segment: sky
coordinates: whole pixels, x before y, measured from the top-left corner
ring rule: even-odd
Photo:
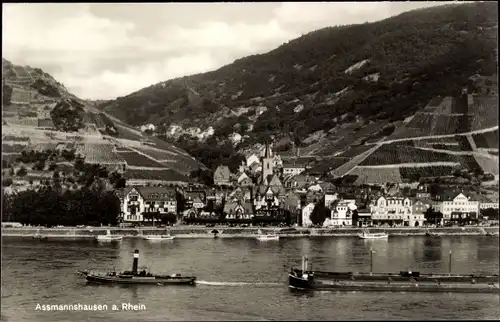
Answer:
[[[214,70],[245,56],[267,52],[294,38],[324,27],[377,21],[412,9],[441,5],[446,2],[315,2],[215,3],[154,3],[150,4],[70,3],[16,3],[2,4],[2,37],[3,57],[18,65],[27,65],[40,68],[64,84],[69,91],[83,99],[112,99],[129,94],[147,86],[178,77]]]

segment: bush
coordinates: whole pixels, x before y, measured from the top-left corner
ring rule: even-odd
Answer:
[[[5,187],[11,186],[13,182],[13,179],[11,178],[6,178],[2,179],[2,186]]]
[[[27,170],[24,166],[20,168],[16,173],[17,176],[22,177],[26,176],[28,172],[27,171]]]
[[[67,100],[62,100],[54,107],[50,113],[51,118],[55,128],[60,131],[64,131],[69,132],[77,131],[81,128],[83,128],[83,118],[82,113],[83,111],[80,105],[74,104]]]

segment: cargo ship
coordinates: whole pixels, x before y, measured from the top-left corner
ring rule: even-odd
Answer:
[[[161,275],[156,275],[151,273],[146,269],[139,271],[138,270],[139,251],[135,249],[132,268],[132,271],[126,271],[119,273],[113,270],[105,273],[99,272],[95,272],[86,270],[82,271],[77,271],[77,273],[86,277],[87,282],[105,284],[139,284],[162,285],[195,285],[196,277],[192,276],[182,276],[181,274]]]
[[[309,290],[356,291],[375,291],[379,292],[383,291],[392,292],[445,292],[468,293],[491,293],[500,294],[499,281],[499,275],[451,274],[444,274],[440,273],[434,274],[422,274],[418,272],[413,272],[409,270],[396,273],[375,273],[331,272],[308,270],[308,258],[303,256],[301,269],[292,268],[289,274],[289,287],[294,289]]]

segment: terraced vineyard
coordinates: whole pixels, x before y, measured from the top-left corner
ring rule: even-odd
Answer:
[[[499,134],[498,129],[493,131],[475,134],[472,136],[475,143],[478,148],[497,149],[499,148]]]
[[[19,103],[28,104],[35,97],[35,93],[33,92],[24,90],[14,87],[12,90],[11,102],[14,103]]]
[[[34,143],[27,146],[25,150],[28,151],[36,151],[40,152],[50,150],[54,150],[57,148],[58,144],[59,143],[54,143],[46,142],[44,143]]]
[[[474,95],[470,105],[464,98],[438,97],[431,100],[424,110],[416,113],[409,123],[404,126],[397,128],[395,132],[385,140],[401,139],[424,136],[439,135],[447,135],[468,132],[498,126],[498,99],[497,95]]]
[[[498,126],[498,95],[491,95],[489,96],[475,96],[474,101],[470,109],[474,116],[470,126],[472,131]]]
[[[141,167],[160,168],[164,168],[165,166],[151,159],[136,152],[117,152],[117,154],[125,160],[128,166]]]
[[[366,168],[359,166],[353,169],[348,175],[357,175],[358,177],[354,184],[358,185],[365,184],[384,184],[388,182],[394,183],[398,183],[402,182],[402,178],[400,172],[398,168]]]
[[[336,169],[344,164],[349,161],[350,161],[350,158],[344,157],[332,157],[316,162],[314,165],[311,169],[306,170],[307,173],[326,173],[332,170]]]
[[[30,140],[30,138],[28,137],[22,136],[6,135],[2,137],[2,140],[3,142],[8,141],[13,141],[26,142]]]
[[[115,149],[116,152],[132,152],[134,151],[129,148],[122,146],[116,146]]]
[[[124,164],[125,162],[123,158],[118,154],[114,152],[114,145],[108,144],[84,144],[83,147],[82,152],[85,157],[85,163],[106,165],[113,164]]]
[[[4,120],[6,121],[8,125],[19,125],[26,126],[37,127],[38,125],[38,118],[34,117],[25,117],[23,118],[11,118]]]
[[[19,78],[31,78],[31,76],[29,72],[24,67],[20,66],[13,66],[14,71],[18,79]]]
[[[171,160],[175,158],[176,154],[168,151],[151,148],[141,147],[134,147],[134,149],[149,156],[158,161],[166,161]]]
[[[52,120],[53,119],[47,118],[43,118],[45,119],[39,118],[38,121],[38,127],[45,128],[53,128],[54,126]]]
[[[440,150],[459,151],[472,151],[472,148],[466,136],[458,135],[454,137],[436,138],[434,139],[416,140],[413,141],[415,147],[424,148],[436,149]]]
[[[475,155],[475,159],[480,166],[483,170],[485,172],[491,173],[495,175],[499,175],[499,165],[498,158],[491,157],[491,158],[483,156]]]
[[[190,179],[176,171],[170,169],[160,170],[143,170],[127,169],[124,174],[124,177],[128,179],[151,180],[174,181],[189,182]]]
[[[22,152],[27,146],[28,145],[16,144],[11,145],[7,144],[2,144],[2,154],[18,154]]]
[[[454,164],[470,171],[475,171],[482,168],[481,167],[472,155],[459,155],[449,154],[442,152],[437,152],[429,150],[425,150],[397,144],[400,142],[396,143],[383,145],[364,160],[359,166],[399,165],[397,164],[418,164],[419,168],[421,164],[432,163],[442,163],[438,166],[451,166]]]
[[[402,145],[392,144],[383,145],[365,159],[360,165],[365,166],[410,163],[446,162],[453,162],[455,158],[449,154],[420,149]]]
[[[342,157],[352,158],[358,155],[367,151],[373,147],[372,145],[358,145],[360,146],[355,146],[350,148],[344,152],[337,156]]]
[[[437,177],[448,176],[452,175],[456,167],[448,166],[431,166],[427,167],[403,167],[399,168],[399,172],[402,178],[411,182],[418,182],[420,178],[427,177]]]

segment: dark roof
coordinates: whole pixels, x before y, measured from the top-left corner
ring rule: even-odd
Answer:
[[[127,187],[124,192],[124,196],[134,189],[146,200],[154,200],[175,199],[175,190],[171,188],[163,187]]]

